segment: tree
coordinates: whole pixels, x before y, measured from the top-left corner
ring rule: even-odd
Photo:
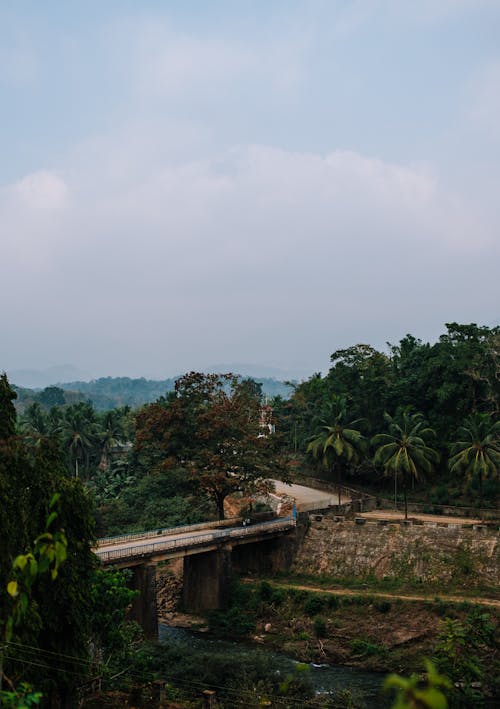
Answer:
[[[319,461],[326,469],[337,470],[338,493],[339,505],[341,504],[341,471],[343,463],[350,465],[357,464],[365,450],[365,438],[357,427],[361,423],[361,419],[349,422],[347,420],[346,398],[342,396],[334,396],[324,412],[327,416],[329,422],[323,421],[319,426],[319,432],[307,446],[307,452],[311,454],[315,460]]]
[[[487,414],[476,413],[469,416],[458,432],[460,439],[452,444],[451,449],[452,454],[449,460],[449,470],[454,473],[465,473],[468,480],[477,475],[480,487],[481,501],[483,490],[483,480],[489,478],[497,478],[500,467],[500,421],[495,421]]]
[[[51,500],[56,492],[59,496],[58,523],[67,540],[67,557],[58,575],[57,584],[52,584],[49,579],[41,578],[32,592],[32,603],[23,623],[13,637],[19,648],[9,660],[9,674],[15,683],[27,679],[51,697],[51,706],[75,706],[74,688],[86,673],[83,669],[77,677],[75,667],[82,668],[87,666],[90,631],[90,593],[96,560],[92,552],[94,520],[92,502],[79,480],[69,478],[62,454],[57,443],[46,438],[34,449],[28,448],[22,438],[11,435],[0,442],[0,568],[0,578],[7,578],[15,558],[20,550],[27,549],[45,528]],[[8,616],[9,600],[4,589],[0,585],[0,626]],[[28,646],[41,657],[57,657],[59,662],[38,662],[34,665],[26,654]],[[77,662],[63,663],[62,655],[72,656]],[[5,418],[5,409],[1,408],[0,419]]]
[[[109,455],[112,447],[118,444],[123,439],[124,435],[123,428],[119,413],[115,410],[111,410],[102,415],[99,422],[98,438],[101,446],[101,453],[99,469],[103,470],[107,470],[109,466]]]
[[[426,439],[436,435],[432,428],[427,427],[423,416],[419,413],[412,413],[406,409],[395,416],[385,415],[389,426],[389,433],[382,433],[373,437],[372,444],[378,447],[375,453],[374,460],[375,465],[381,465],[387,475],[393,473],[396,487],[398,477],[401,477],[404,495],[405,520],[408,516],[407,503],[407,486],[410,479],[420,480],[424,474],[430,473],[439,460],[439,455],[436,450],[427,445]]]
[[[17,397],[16,392],[11,388],[5,373],[0,376],[0,440],[9,438],[15,434],[16,420],[16,411],[13,402]]]
[[[78,403],[67,408],[64,414],[64,418],[62,424],[62,429],[63,445],[68,452],[72,463],[74,465],[75,477],[79,478],[79,464],[83,463],[87,472],[88,472],[90,454],[96,442],[95,414],[91,406],[85,403]]]
[[[220,519],[224,519],[224,500],[228,495],[239,491],[250,494],[271,489],[270,477],[287,478],[286,468],[276,453],[276,439],[272,436],[263,436],[259,428],[260,403],[260,389],[250,385],[231,374],[204,374],[192,372],[177,380],[174,395],[145,408],[138,416],[136,433],[137,451],[155,465],[187,468],[199,486],[214,502]]]

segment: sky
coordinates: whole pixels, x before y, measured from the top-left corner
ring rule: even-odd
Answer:
[[[332,351],[361,342],[381,348],[409,333],[434,342],[450,321],[498,325],[500,294],[500,0],[181,0],[43,0],[0,0],[0,369],[46,368],[69,363],[92,377],[111,375],[165,377],[222,363],[250,363],[301,378],[328,368]]]

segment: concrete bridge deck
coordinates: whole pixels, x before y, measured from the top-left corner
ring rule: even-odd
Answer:
[[[100,540],[95,552],[103,564],[127,567],[179,557],[202,553],[216,549],[222,544],[235,545],[259,541],[265,538],[280,535],[296,526],[296,518],[289,516],[245,526],[235,526],[224,528],[200,527],[201,525],[163,530],[143,533],[142,535],[130,535]]]

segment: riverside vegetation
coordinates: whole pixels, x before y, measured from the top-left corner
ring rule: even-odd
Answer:
[[[124,617],[132,596],[123,573],[99,572],[91,550],[96,536],[206,520],[224,515],[226,497],[242,492],[250,500],[269,489],[268,478],[288,479],[298,471],[354,484],[375,493],[424,503],[430,511],[449,503],[495,509],[499,490],[500,329],[452,323],[435,344],[424,343],[409,335],[385,354],[363,344],[333,353],[330,371],[295,386],[288,400],[276,395],[265,412],[277,429],[275,435],[261,435],[270,421],[262,418],[260,385],[231,375],[190,374],[180,378],[172,391],[137,410],[125,406],[102,413],[88,401],[75,401],[59,387],[46,388],[16,418],[15,393],[4,375],[0,380],[0,532],[5,543],[0,551],[0,626],[8,622],[14,600],[6,591],[16,556],[32,552],[34,541],[43,531],[54,492],[60,495],[57,523],[67,542],[67,556],[55,581],[41,579],[30,591],[25,616],[5,651],[4,673],[14,692],[27,680],[50,706],[75,706],[76,697],[88,696],[99,682],[102,690],[132,692],[163,675],[174,699],[190,697],[190,689],[180,681],[185,654],[176,665],[168,648],[141,647],[139,630]],[[236,618],[250,618],[246,633],[271,613],[274,641],[307,661],[329,651],[333,660],[384,669],[422,670],[421,653],[434,658],[436,667],[459,685],[450,690],[430,668],[428,691],[446,692],[456,706],[480,705],[480,694],[491,692],[497,657],[493,637],[496,613],[430,601],[409,611],[404,601],[372,600],[311,600],[306,591],[258,586],[240,594],[226,613],[210,619],[214,629],[234,628]],[[248,687],[267,686],[261,693],[285,697],[291,707],[320,701],[308,694],[306,674],[277,682],[268,664],[266,675],[234,666],[233,685],[243,676]],[[387,639],[406,626],[416,611],[440,629],[410,647],[392,645]],[[378,635],[349,633],[332,651],[330,640],[362,621],[385,629]],[[405,685],[398,685],[409,703],[419,690],[413,681]],[[290,632],[302,636],[300,649],[287,646]],[[302,628],[288,628],[291,613]],[[211,670],[222,688],[222,671]],[[11,697],[11,707],[25,700]]]

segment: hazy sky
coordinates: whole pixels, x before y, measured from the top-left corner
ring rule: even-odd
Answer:
[[[408,333],[434,341],[448,321],[499,324],[500,291],[500,0],[226,0],[105,0],[0,0],[0,369],[41,368],[69,362],[94,375],[166,376],[225,362],[267,363],[301,375],[327,368],[332,350],[362,341],[379,347]]]

